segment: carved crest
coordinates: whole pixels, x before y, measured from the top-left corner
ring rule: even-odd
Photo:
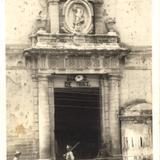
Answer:
[[[86,0],[68,0],[64,5],[63,10],[63,14],[65,18],[64,19],[64,24],[63,29],[65,32],[72,33],[82,34],[86,34],[92,31],[93,25],[92,17],[93,15],[93,9],[91,4]]]

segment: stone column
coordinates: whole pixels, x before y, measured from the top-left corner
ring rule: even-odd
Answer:
[[[109,104],[108,100],[109,96],[107,95],[109,95],[108,88],[108,82],[107,77],[108,76],[105,75],[101,76],[100,80],[101,96],[101,155],[99,156],[104,157],[109,156],[110,151],[110,147],[109,144],[110,140],[109,133],[110,135],[109,120]]]
[[[59,0],[48,0],[49,11],[50,25],[50,32],[54,34],[59,33]]]
[[[120,128],[119,115],[118,117],[119,111],[119,87],[120,75],[118,74],[111,74],[108,76],[109,88],[109,115],[110,131],[111,148],[111,154],[114,155],[112,156],[121,154],[120,135]]]
[[[50,150],[51,145],[50,141],[51,137],[50,132],[50,113],[48,99],[48,77],[45,75],[39,75],[38,79],[39,87],[39,98],[38,96],[39,104],[39,159],[42,160],[50,160],[51,158]]]

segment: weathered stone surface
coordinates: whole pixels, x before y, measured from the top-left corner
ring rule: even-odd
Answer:
[[[32,35],[31,38],[32,39],[36,39],[36,43],[32,40],[32,47],[35,48],[42,48],[63,49],[61,48],[68,49],[72,48],[79,49],[99,49],[110,49],[114,48],[116,49],[120,48],[119,43],[119,37],[116,35],[112,35],[102,34],[104,35],[98,34],[94,34],[90,35],[84,34],[85,35],[77,34],[79,35],[71,34],[60,34],[42,33],[39,33]]]
[[[13,70],[7,70],[6,74],[7,88],[7,118],[6,116],[7,122],[7,146],[8,158],[13,158],[13,154],[15,153],[15,150],[20,150],[22,153],[22,158],[26,160],[29,159],[33,159],[34,156],[36,156],[37,152],[36,140],[34,136],[36,128],[35,127],[36,120],[34,116],[33,101],[32,81],[30,72],[23,69],[17,69],[15,70],[11,69]]]
[[[55,34],[59,33],[59,27],[60,29],[59,24],[59,0],[48,0],[48,2],[49,8],[48,6],[49,12],[50,26],[50,33],[54,33]]]
[[[49,7],[47,10],[47,4],[45,0],[36,1],[32,0],[11,1],[7,0],[7,44],[19,44],[19,48],[17,45],[7,46],[6,62],[7,66],[7,121],[8,159],[12,158],[14,151],[18,149],[22,151],[22,159],[26,160],[31,159],[37,159],[41,158],[46,159],[51,157],[55,160],[54,145],[55,141],[54,132],[54,117],[49,115],[49,111],[54,114],[54,87],[65,88],[66,76],[72,74],[79,75],[83,74],[87,76],[87,84],[85,87],[100,87],[99,76],[113,73],[122,74],[120,85],[115,77],[108,82],[107,77],[104,84],[101,97],[103,105],[102,122],[102,152],[108,154],[103,154],[102,157],[110,155],[106,151],[110,151],[114,154],[120,153],[120,139],[119,134],[120,130],[119,119],[119,107],[124,107],[133,101],[143,100],[151,103],[151,50],[146,47],[137,50],[131,45],[150,45],[151,41],[150,34],[150,0],[143,0],[139,1],[135,0],[106,0],[108,1],[96,0],[87,1],[75,0],[82,3],[84,11],[85,24],[88,20],[88,27],[85,31],[74,27],[75,34],[65,34],[61,27],[64,26],[64,20],[71,20],[69,24],[73,24],[75,20],[72,19],[72,13],[69,19],[63,12],[64,1],[52,0],[47,1]],[[139,148],[140,154],[148,152],[150,155],[151,141],[151,116],[144,121],[138,121],[145,115],[146,117],[146,112],[134,112],[135,117],[131,116],[132,110],[127,120],[121,125],[122,129],[122,150],[125,155],[132,154]],[[119,34],[107,34],[107,28],[105,28],[105,13],[109,17],[116,17],[116,28],[120,33],[122,42],[129,44],[132,52],[127,56],[129,50],[121,46],[119,36]],[[49,15],[46,19],[49,24],[47,24],[45,33],[37,33],[37,27],[35,23],[37,16],[42,11],[44,15]],[[44,76],[50,75],[42,82],[37,76],[41,74]],[[71,87],[83,87],[75,81],[71,83]],[[84,2],[90,5],[90,12],[85,7]],[[27,35],[31,33],[31,45]],[[130,121],[135,122],[137,121],[141,122],[132,125]],[[133,149],[132,151],[127,148],[128,146]],[[92,6],[95,10],[92,14]],[[25,48],[23,44],[28,44]],[[69,26],[73,31],[73,27]],[[84,33],[83,35],[77,33]]]
[[[143,0],[139,1],[135,0],[122,0],[124,1],[116,0],[104,0],[104,3],[102,7],[102,12],[104,8],[109,16],[110,17],[116,17],[116,27],[120,34],[121,34],[121,38],[124,43],[131,45],[137,45],[141,46],[150,45],[151,43],[151,0]],[[39,1],[35,0],[22,0],[17,2],[16,0],[7,0],[6,3],[7,23],[6,30],[7,44],[29,44],[30,42],[28,38],[28,34],[29,34],[34,30],[35,26],[33,25],[40,10],[42,10],[46,12],[47,8],[46,7],[46,1],[44,0]],[[24,18],[25,16],[25,20],[21,20]]]
[[[138,103],[132,103],[132,104],[128,106],[123,108],[123,110],[121,110],[121,114],[120,119],[121,119],[122,135],[122,151],[123,155],[130,155],[131,157],[140,156],[150,159],[152,154],[152,150],[150,149],[152,146],[152,131],[151,118],[152,114],[151,112],[152,108],[151,104],[142,102],[140,103],[136,102]]]
[[[121,95],[120,93],[121,100],[121,104],[120,104],[122,107],[126,104],[124,103],[128,103],[134,100],[147,100],[145,101],[150,102],[152,101],[151,90],[151,70],[136,70],[127,69],[129,70],[124,70],[123,75],[123,79],[121,81]]]

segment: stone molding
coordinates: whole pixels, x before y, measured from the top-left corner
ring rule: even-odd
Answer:
[[[48,3],[59,3],[60,0],[48,0]]]
[[[123,76],[119,73],[110,73],[106,76],[108,76],[108,80],[110,81],[115,80],[120,81],[122,77]]]
[[[89,73],[98,73],[98,72],[102,74],[105,73],[112,73],[113,71],[110,70],[114,69],[114,73],[115,72],[119,72],[119,64],[120,58],[117,54],[117,56],[104,56],[98,55],[100,56],[92,55],[68,55],[66,58],[66,55],[51,55],[53,54],[47,55],[44,54],[40,55],[38,54],[35,56],[30,55],[30,58],[26,58],[26,62],[27,66],[25,66],[29,69],[34,69],[49,70],[53,73],[57,73],[56,74],[59,72],[63,73],[67,73],[69,71],[74,70],[78,72],[88,72],[89,69],[90,71]],[[115,75],[112,75],[112,79],[119,78]]]
[[[49,75],[42,74],[38,74],[37,77],[39,82],[42,81],[47,81],[48,83],[48,77]]]
[[[124,47],[120,47],[119,42],[119,38],[117,35],[99,34],[91,34],[89,35],[85,34],[81,35],[69,34],[60,34],[42,33],[38,33],[31,36],[30,36],[32,43],[32,47],[35,48],[53,48],[51,49],[57,48],[55,49],[62,48],[67,49],[71,48],[84,49],[82,48],[88,49],[86,48],[94,49],[98,48],[105,49],[109,49],[113,48],[117,49],[122,48]]]
[[[52,160],[50,159],[37,159],[40,160]]]
[[[120,119],[122,122],[125,121],[131,121],[135,123],[143,123],[149,121],[147,120],[152,120],[152,104],[143,102],[143,103],[132,104],[126,107],[122,108],[121,109],[120,116],[119,114]]]
[[[139,123],[143,123],[147,121],[148,120],[152,120],[152,115],[148,115],[134,116],[135,117],[131,116],[124,116],[120,115],[119,117],[121,121],[131,121],[135,123],[135,124]]]
[[[104,2],[104,0],[88,0],[91,2],[97,4],[103,4]]]

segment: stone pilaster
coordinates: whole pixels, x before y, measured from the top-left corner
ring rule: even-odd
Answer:
[[[50,112],[48,100],[48,77],[45,75],[40,75],[38,76],[39,90],[39,95],[38,99],[39,105],[39,159],[42,160],[50,160],[51,158],[51,154],[50,152],[51,148],[50,138],[51,140],[50,127]]]
[[[106,75],[102,75],[104,76],[101,76],[100,80],[101,96],[101,151],[100,156],[103,157],[109,156],[110,150],[109,141],[110,143],[109,135],[110,131],[108,130],[110,130],[109,125],[109,101],[108,103],[109,92],[107,76]]]
[[[51,147],[52,145],[51,150],[51,154],[52,160],[55,160],[56,158],[56,148],[55,133],[55,110],[54,95],[54,76],[50,76],[49,79],[49,84],[48,89],[49,93],[48,97],[49,95],[49,100],[50,116],[50,123],[51,121],[50,125],[52,126],[50,126],[51,134]]]
[[[33,96],[34,112],[34,135],[33,144],[35,149],[34,150],[34,159],[37,159],[39,154],[38,154],[39,152],[38,150],[39,146],[38,148],[39,144],[39,140],[38,136],[39,138],[39,133],[38,128],[39,130],[39,124],[38,120],[39,122],[38,113],[38,80],[36,74],[37,73],[33,73],[32,77],[32,81],[33,87],[32,85],[33,89],[32,87],[33,91]]]
[[[121,154],[120,139],[120,126],[118,114],[119,114],[119,87],[120,75],[118,74],[110,74],[109,76],[108,74],[109,90],[109,115],[110,131],[111,154],[114,156],[114,155],[118,155]]]
[[[50,32],[54,34],[60,33],[59,32],[59,0],[48,0],[49,13],[50,23]]]
[[[103,0],[98,0],[94,2],[95,8],[95,14],[96,12],[95,17],[95,33],[98,34],[103,34],[104,23],[103,20]]]

